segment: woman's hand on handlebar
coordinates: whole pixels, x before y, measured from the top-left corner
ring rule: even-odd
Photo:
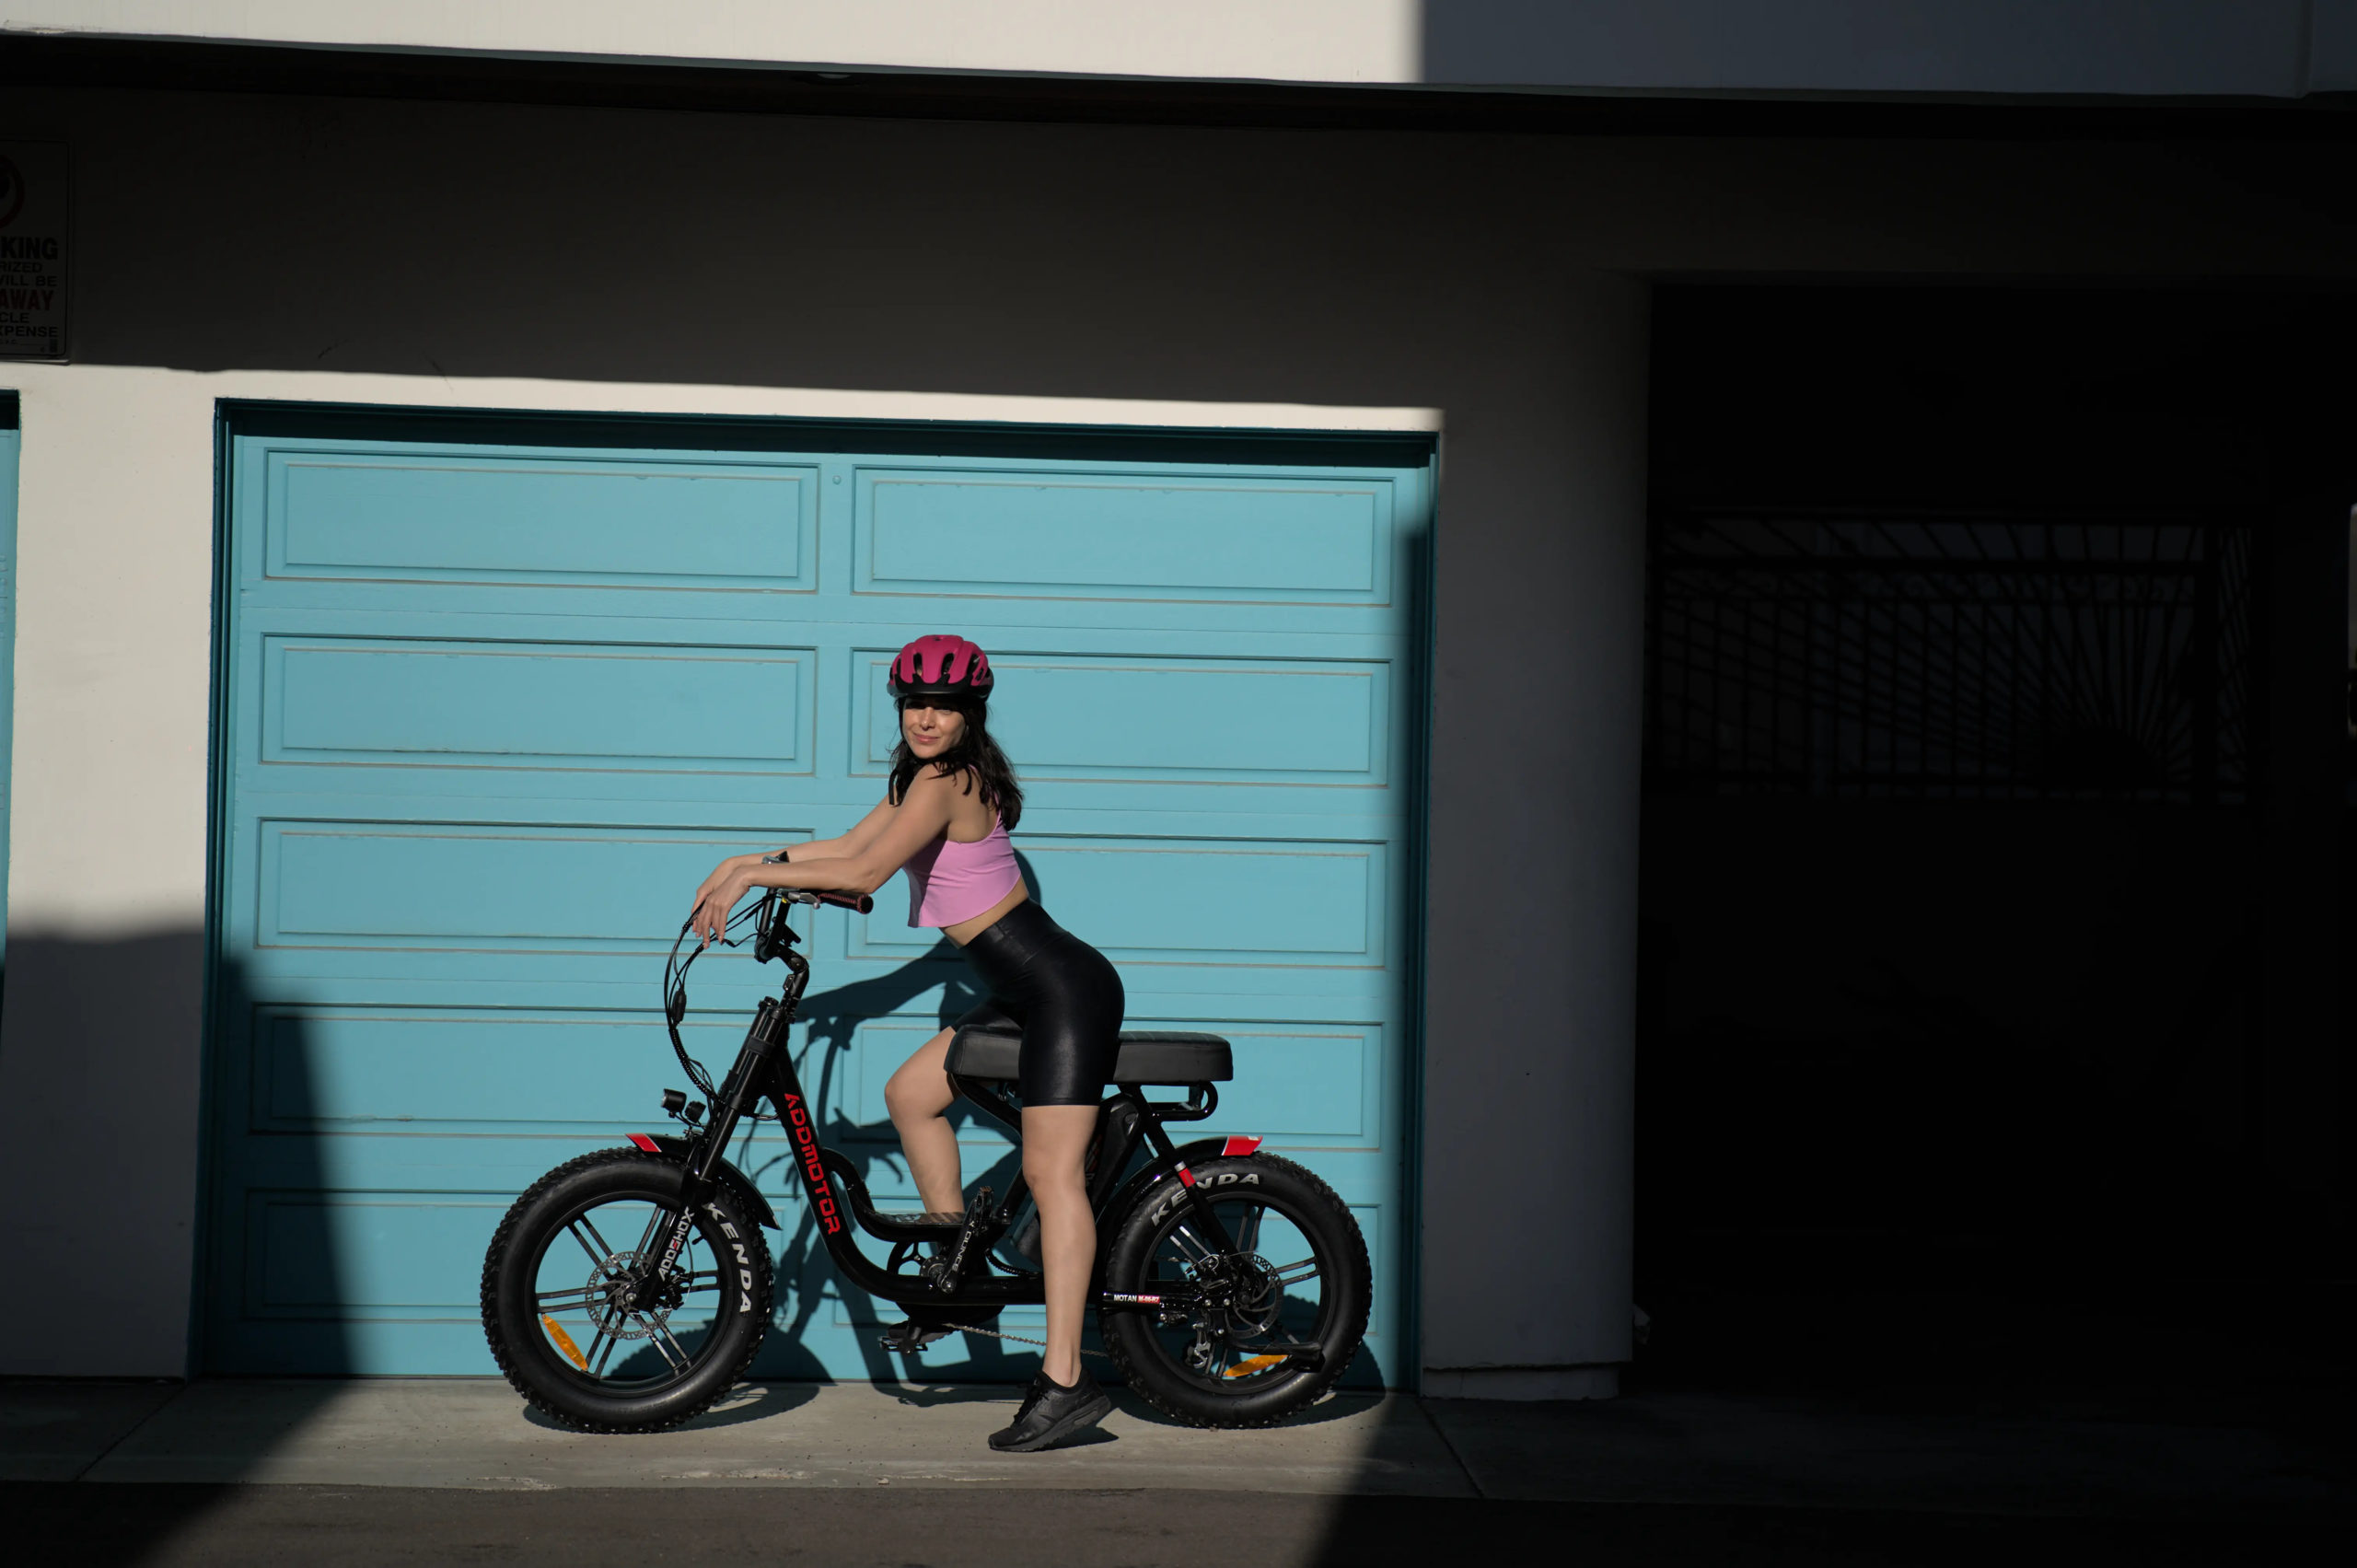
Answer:
[[[724,938],[730,913],[749,890],[773,888],[799,901],[835,905],[865,913],[874,907],[855,867],[846,877],[844,869],[854,866],[851,856],[807,856],[807,846],[797,846],[794,863],[769,864],[761,854],[741,854],[722,861],[697,889],[689,923],[703,947]]]
[[[758,853],[726,857],[702,880],[691,901],[691,909],[699,908],[734,875],[747,871],[760,864],[761,857]],[[744,886],[739,882],[739,897]]]
[[[690,923],[702,946],[707,947],[724,935],[730,913],[750,886],[749,862],[758,865],[760,856],[742,856],[725,861],[707,877],[695,895]]]

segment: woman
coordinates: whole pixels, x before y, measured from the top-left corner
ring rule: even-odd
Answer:
[[[958,636],[928,634],[901,648],[889,672],[901,730],[884,801],[842,837],[721,862],[696,893],[692,922],[707,943],[721,935],[733,905],[752,887],[868,894],[902,868],[911,883],[911,926],[937,926],[960,947],[986,987],[990,1001],[966,1015],[957,1027],[1010,1017],[1024,1028],[1019,1081],[1024,1173],[1039,1212],[1047,1313],[1047,1354],[1012,1424],[989,1439],[1001,1451],[1030,1451],[1053,1446],[1100,1421],[1111,1403],[1080,1365],[1079,1343],[1097,1243],[1083,1167],[1116,1052],[1124,1001],[1121,982],[1108,959],[1058,926],[1028,895],[1008,841],[1023,801],[1011,764],[987,733],[985,703],[995,680],[982,649]],[[945,1115],[957,1096],[944,1064],[955,1028],[936,1033],[897,1071],[887,1086],[887,1104],[927,1210],[962,1214],[965,1208],[957,1138]]]

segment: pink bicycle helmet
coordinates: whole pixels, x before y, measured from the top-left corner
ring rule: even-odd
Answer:
[[[975,644],[954,634],[926,634],[905,645],[891,664],[888,687],[896,701],[924,697],[963,698],[978,701],[986,700],[995,681],[985,652]]]

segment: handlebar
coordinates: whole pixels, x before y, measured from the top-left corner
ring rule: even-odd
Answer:
[[[793,950],[797,939],[786,921],[784,905],[835,906],[864,914],[873,912],[873,897],[809,889],[763,889],[761,899],[739,908],[726,919],[727,930],[751,922],[753,955],[758,963],[782,957],[794,974],[787,994],[787,1019],[791,1022],[793,1004],[808,975],[808,963]],[[692,921],[683,923],[667,958],[664,975],[664,1015],[676,1057],[707,1102],[719,1103],[717,1091],[702,1067],[688,1052],[679,1029],[689,1007],[684,977],[706,947],[700,939],[682,960],[679,951],[694,933]],[[722,946],[737,947],[741,939],[730,939],[723,933]]]
[[[827,905],[843,908],[864,914],[871,912],[875,904],[870,895],[849,895],[804,889],[777,889],[778,896],[785,901],[811,905]]]

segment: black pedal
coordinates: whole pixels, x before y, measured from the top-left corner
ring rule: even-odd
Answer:
[[[981,1255],[977,1244],[991,1227],[995,1213],[995,1197],[991,1187],[980,1187],[970,1200],[956,1240],[946,1255],[936,1253],[924,1269],[925,1277],[938,1294],[952,1295],[962,1285],[968,1271],[969,1260]]]
[[[958,1331],[956,1328],[911,1319],[885,1326],[878,1337],[877,1345],[888,1353],[913,1356],[921,1353],[925,1347]]]
[[[882,1326],[877,1343],[889,1353],[915,1356],[927,1347],[953,1334],[994,1321],[999,1315],[999,1307],[910,1307],[911,1317],[903,1322]]]

